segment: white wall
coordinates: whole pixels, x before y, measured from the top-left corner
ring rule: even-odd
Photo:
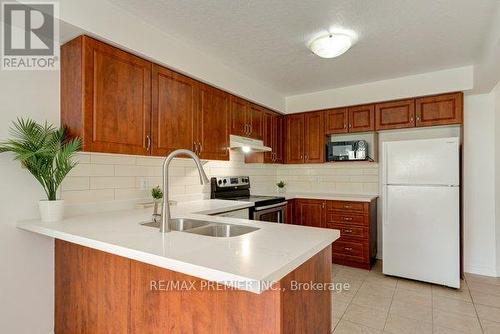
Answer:
[[[456,91],[465,91],[473,88],[473,66],[463,67],[414,75],[339,88],[310,93],[291,96],[286,96],[286,112],[291,113],[368,103],[391,100],[395,99]]]
[[[497,276],[500,277],[500,80],[495,87],[492,92],[495,108],[494,112],[495,116],[495,136],[494,140],[495,146],[495,211],[496,224],[495,228],[496,232],[496,262]]]
[[[20,168],[19,163],[11,161],[11,155],[0,154],[0,261],[1,265],[0,276],[0,332],[25,334],[53,332],[53,240],[16,229],[16,220],[38,217],[37,201],[44,196],[42,189],[28,172]],[[18,117],[31,117],[40,121],[59,122],[59,75],[57,71],[44,72],[0,71],[0,103],[2,111],[0,113],[0,140],[7,138],[10,122]]]
[[[475,273],[494,276],[496,272],[495,219],[495,133],[495,123],[494,102],[492,94],[466,96],[464,103],[464,164],[463,174],[464,180],[463,185],[464,189],[464,259],[465,271]]]

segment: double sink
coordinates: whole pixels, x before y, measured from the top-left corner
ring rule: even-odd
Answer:
[[[206,236],[223,238],[240,236],[246,234],[259,230],[259,228],[242,225],[220,223],[184,218],[170,219],[170,227],[172,231],[177,231],[201,235]],[[160,222],[147,222],[140,224],[145,226],[159,228],[160,226]]]

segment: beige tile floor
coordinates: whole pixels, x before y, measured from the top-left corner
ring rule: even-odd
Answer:
[[[441,334],[482,333],[491,334],[496,333],[500,334],[500,278],[496,278],[467,274],[459,290],[444,287],[410,280],[386,276],[381,273],[381,262],[377,262],[371,271],[364,270],[337,265],[333,265],[333,282],[338,283],[349,283],[350,288],[343,291],[335,291],[332,295],[333,312],[332,333],[337,334],[354,334],[358,333],[367,334],[385,333],[398,334],[425,334],[430,333]]]

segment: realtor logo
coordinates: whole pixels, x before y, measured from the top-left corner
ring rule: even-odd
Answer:
[[[2,46],[2,70],[58,70],[59,48],[58,7],[58,3],[46,2],[2,2],[2,35],[3,39]]]

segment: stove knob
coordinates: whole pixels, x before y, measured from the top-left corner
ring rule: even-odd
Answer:
[[[222,185],[222,180],[218,179],[220,180],[217,181],[218,185]]]
[[[227,180],[225,178],[223,181],[223,184],[226,184],[227,182]]]

